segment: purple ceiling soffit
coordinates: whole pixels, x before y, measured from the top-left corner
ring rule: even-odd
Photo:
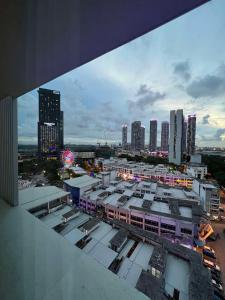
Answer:
[[[71,70],[96,58],[150,31],[183,14],[209,1],[206,0],[116,0],[69,0],[65,1],[57,0],[48,0],[42,1],[28,0],[12,1],[5,0],[1,3],[0,18],[1,22],[0,31],[0,99],[6,95],[19,96]]]

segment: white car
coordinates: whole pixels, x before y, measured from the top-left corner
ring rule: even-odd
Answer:
[[[211,268],[213,268],[217,270],[218,271],[220,271],[220,268],[217,264],[206,259],[203,259],[203,264],[208,267]]]
[[[208,246],[204,246],[203,249],[207,250],[213,253],[214,255],[215,253],[214,249],[212,249],[212,248]]]
[[[218,283],[213,279],[212,278],[212,283],[214,287],[216,287],[219,291],[223,291],[223,289],[222,285]]]

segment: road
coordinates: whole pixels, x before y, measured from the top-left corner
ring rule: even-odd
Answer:
[[[213,241],[207,242],[207,245],[211,247],[215,250],[217,259],[217,262],[221,269],[221,278],[223,283],[223,287],[225,291],[225,234],[223,233],[223,229],[225,229],[225,220],[223,220],[223,222],[218,223],[214,222],[212,223],[215,233],[215,234],[219,233],[220,238],[215,241]],[[221,207],[222,205],[225,211],[225,204],[221,204]],[[223,215],[225,215],[224,212]]]

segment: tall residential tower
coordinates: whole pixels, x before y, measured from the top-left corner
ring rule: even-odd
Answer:
[[[161,128],[161,151],[168,151],[169,143],[169,122],[165,121],[163,123],[162,121]]]
[[[145,148],[145,127],[143,126],[141,126],[141,150],[144,150]]]
[[[60,109],[60,92],[58,91],[50,90],[41,88],[38,90],[39,98],[39,111],[38,134],[38,152],[40,157],[48,157],[55,156],[53,157],[59,156],[60,152],[63,148],[63,113]]]
[[[152,152],[157,150],[157,120],[151,120],[150,123],[150,134],[149,147],[149,151],[151,151]]]
[[[123,126],[122,124],[122,148],[125,149],[126,149],[127,145],[127,139],[128,127],[125,123]]]
[[[177,165],[181,164],[181,163],[183,156],[183,124],[184,122],[183,111],[184,110],[180,109],[176,111],[174,110],[170,111],[170,131],[169,152],[169,162]]]
[[[195,152],[195,145],[196,127],[196,115],[188,115],[187,135],[187,154],[190,155],[194,154]]]
[[[141,121],[136,121],[131,124],[131,149],[134,151],[140,151],[142,149],[143,139],[143,130],[141,125]]]

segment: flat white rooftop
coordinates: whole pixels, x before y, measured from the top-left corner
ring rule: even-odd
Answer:
[[[98,196],[103,192],[105,191],[103,189],[99,189],[99,190],[94,191],[88,194],[89,199],[92,201],[93,201],[97,200]]]
[[[122,207],[128,209],[130,205],[131,206],[142,207],[143,201],[143,199],[142,198],[132,197],[125,203],[126,204]]]
[[[131,189],[126,189],[123,193],[123,195],[130,197],[133,195],[134,191],[130,190]]]
[[[165,290],[172,296],[173,296],[174,288],[175,288],[180,291],[180,300],[188,300],[189,298],[189,283],[191,274],[190,273],[190,268],[189,263],[184,260],[169,254],[167,257],[166,267],[165,274]]]
[[[107,197],[103,202],[105,204],[109,204],[113,206],[117,206],[117,202],[118,200],[122,195],[118,193],[113,193],[113,194]]]
[[[63,190],[54,186],[45,186],[43,187],[31,187],[19,191],[19,204],[23,206],[26,210],[28,210],[41,205],[47,203],[65,196],[71,194]]]
[[[76,228],[74,228],[74,229],[70,231],[70,232],[65,235],[64,234],[64,238],[70,242],[74,245],[75,244],[81,239],[85,236],[85,233]]]
[[[192,209],[189,207],[179,206],[179,209],[181,216],[189,218],[192,218]]]
[[[140,242],[135,249],[130,258],[125,257],[124,261],[123,261],[117,274],[120,278],[122,278],[128,282],[131,285],[135,287],[142,271],[142,269],[147,270],[148,266],[148,263],[151,257],[154,247],[154,246],[146,244]]]
[[[151,210],[160,212],[164,213],[171,214],[171,212],[169,208],[169,205],[167,203],[156,201],[154,201],[151,207]]]
[[[85,175],[75,178],[63,181],[65,182],[63,183],[65,183],[72,187],[80,188],[85,187],[89,185],[95,184],[99,182],[101,182],[101,180],[87,175]]]
[[[85,253],[93,257],[95,260],[106,268],[108,268],[116,257],[117,257],[118,253],[114,251],[104,244],[93,238],[83,249]]]

